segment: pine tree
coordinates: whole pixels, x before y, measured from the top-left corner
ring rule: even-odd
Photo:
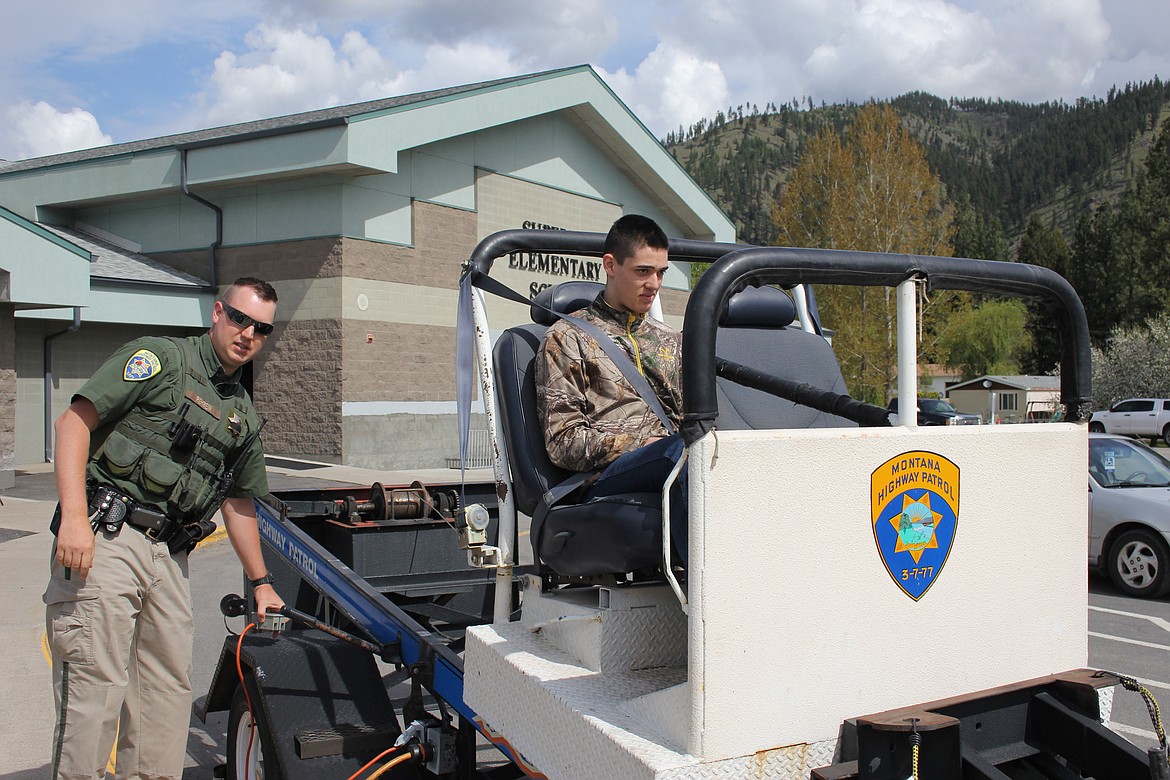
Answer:
[[[1027,310],[1026,328],[1031,337],[1031,346],[1022,357],[1023,371],[1033,374],[1047,374],[1059,364],[1061,347],[1058,313],[1052,303],[1041,299],[1030,299],[1026,302]],[[1026,232],[1017,251],[1017,261],[1047,268],[1068,278],[1072,254],[1067,242],[1059,229],[1045,224],[1038,216],[1033,215],[1028,223]]]

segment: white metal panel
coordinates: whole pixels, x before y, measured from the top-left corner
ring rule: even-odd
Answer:
[[[1087,661],[1087,606],[1085,454],[1087,450],[1085,426],[1050,424],[959,429],[836,429],[730,432],[709,435],[694,446],[690,459],[691,540],[689,594],[691,601],[689,664],[692,700],[690,751],[708,760],[736,756],[786,744],[817,742],[835,737],[842,719],[1082,667]],[[871,514],[871,474],[885,461],[912,450],[938,453],[959,468],[959,514],[950,554],[929,590],[916,601],[900,590],[878,551]]]

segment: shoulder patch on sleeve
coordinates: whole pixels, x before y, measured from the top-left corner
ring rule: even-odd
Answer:
[[[123,379],[127,381],[143,381],[158,373],[161,369],[161,362],[154,352],[146,349],[138,349],[128,360],[124,368]]]

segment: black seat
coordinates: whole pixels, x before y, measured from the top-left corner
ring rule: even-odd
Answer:
[[[838,362],[829,343],[820,335],[807,332],[794,325],[795,307],[791,297],[776,287],[747,287],[732,297],[720,318],[716,350],[718,357],[759,370],[772,376],[806,384],[843,395],[849,395]],[[824,427],[857,427],[856,422],[718,377],[716,387],[718,407],[717,430],[813,428]]]
[[[519,511],[534,518],[531,536],[535,560],[560,575],[574,577],[621,574],[659,567],[661,562],[661,495],[657,493],[623,494],[575,504],[569,499],[544,512],[541,503],[546,493],[574,475],[549,461],[536,402],[535,363],[545,331],[557,318],[542,307],[569,314],[587,306],[604,287],[600,283],[573,281],[545,289],[536,298],[531,312],[534,323],[512,327],[500,334],[493,351],[497,396],[511,470],[514,503]],[[721,318],[717,347],[721,358],[844,394],[844,381],[830,346],[822,337],[791,326],[796,312],[791,299],[778,288],[748,288],[733,297]],[[847,426],[855,423],[719,378],[719,429],[730,429]]]
[[[565,576],[578,577],[631,572],[656,567],[661,559],[661,496],[655,493],[610,496],[581,504],[563,503],[552,507],[532,529],[531,540],[536,561]],[[548,457],[536,403],[535,362],[543,335],[556,318],[535,304],[532,309],[533,324],[511,327],[499,337],[493,351],[497,394],[512,476],[513,497],[518,511],[537,519],[544,494],[573,475],[553,464]],[[600,283],[571,281],[543,290],[535,301],[556,311],[571,313],[587,306],[604,287]]]

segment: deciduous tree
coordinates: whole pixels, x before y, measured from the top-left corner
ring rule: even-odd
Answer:
[[[1094,409],[1105,409],[1113,402],[1129,397],[1170,397],[1170,315],[1164,314],[1144,325],[1116,329],[1104,348],[1092,348],[1092,403]]]
[[[907,134],[890,105],[871,103],[863,107],[842,137],[827,126],[811,141],[792,174],[773,213],[780,245],[949,256],[951,252],[951,209],[944,203],[942,186],[928,166],[922,148]],[[891,289],[828,287],[818,291],[822,316],[827,327],[837,330],[833,340],[852,396],[883,404],[894,386],[896,363],[894,332],[895,309]],[[934,305],[940,312],[950,309],[949,296],[935,296]]]
[[[1031,341],[1025,327],[1027,311],[1023,302],[1017,299],[1005,300],[985,300],[974,308],[957,312],[950,318],[941,340],[948,355],[948,365],[960,371],[964,381],[986,374],[1014,375],[1020,372],[1020,360]]]

